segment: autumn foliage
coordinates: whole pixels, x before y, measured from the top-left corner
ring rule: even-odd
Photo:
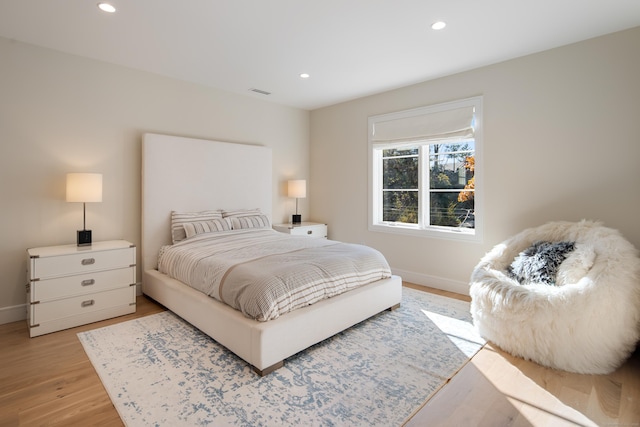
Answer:
[[[471,190],[475,189],[475,176],[470,178],[464,188],[464,190],[459,193],[458,198],[458,202],[463,202],[474,199],[474,191],[463,191],[466,190]],[[465,158],[464,168],[472,172],[476,171],[475,170],[475,159],[472,155]]]

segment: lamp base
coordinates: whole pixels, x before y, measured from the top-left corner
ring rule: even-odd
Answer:
[[[77,233],[77,246],[91,246],[92,242],[92,234],[91,230],[78,230]]]
[[[292,224],[300,224],[302,222],[301,219],[301,215],[299,214],[293,214],[292,217]]]

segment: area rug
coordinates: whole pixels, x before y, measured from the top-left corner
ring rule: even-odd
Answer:
[[[403,287],[403,297],[400,309],[383,312],[286,360],[284,367],[264,377],[257,376],[245,362],[207,336],[169,311],[78,334],[83,346],[124,423],[128,426],[195,426],[199,425],[236,426],[401,426],[435,392],[451,378],[485,343],[472,326],[468,303]]]

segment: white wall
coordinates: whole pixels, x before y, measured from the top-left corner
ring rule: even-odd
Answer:
[[[82,204],[65,202],[65,173],[77,171],[99,172],[104,174],[103,203],[87,204],[87,228],[93,229],[93,240],[125,239],[140,245],[140,187],[141,135],[146,132],[264,145],[273,148],[274,187],[273,222],[285,221],[295,208],[295,201],[287,198],[284,186],[286,179],[307,178],[309,151],[309,112],[277,105],[249,96],[245,97],[92,60],[69,55],[0,38],[0,193],[2,221],[0,227],[0,323],[24,317],[26,273],[26,249],[30,247],[75,243],[75,231],[82,227]],[[306,209],[306,200],[300,200],[301,208]]]
[[[311,115],[311,169],[309,199],[314,219],[329,223],[329,238],[371,245],[382,251],[395,271],[414,282],[467,293],[469,275],[481,256],[497,243],[525,228],[556,220],[595,219],[620,230],[636,247],[640,247],[640,130],[640,27],[568,46],[313,111]],[[485,224],[484,243],[478,244],[371,232],[367,231],[367,117],[478,95],[484,96],[484,168]]]

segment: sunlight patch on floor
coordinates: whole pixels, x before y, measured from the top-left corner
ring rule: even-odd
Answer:
[[[484,340],[479,336],[471,322],[457,319],[422,309],[423,314],[440,329],[462,353],[471,358],[477,351],[477,344],[484,344]]]
[[[495,388],[499,392],[505,397],[521,416],[530,422],[532,426],[566,426],[597,427],[598,424],[589,419],[586,415],[569,406],[526,375],[522,371],[505,359],[497,352],[491,350],[483,355],[492,354],[492,358],[501,360],[501,364],[495,360],[488,366],[483,359],[472,359],[471,363],[476,367]]]

